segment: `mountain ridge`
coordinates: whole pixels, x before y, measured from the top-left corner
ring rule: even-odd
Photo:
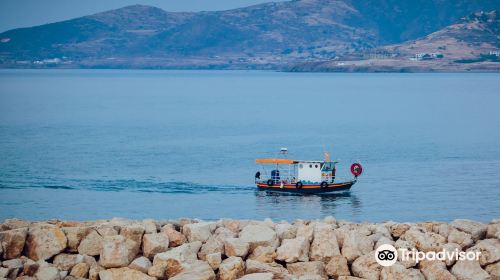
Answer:
[[[221,11],[195,12],[168,12],[156,7],[144,5],[134,5],[60,22],[33,27],[9,30],[0,34],[0,67],[137,68],[182,68],[251,69],[283,69],[293,64],[326,60],[418,38],[429,30],[436,31],[445,23],[450,24],[455,20],[479,9],[500,6],[494,1],[489,0],[478,2],[471,0],[442,1],[438,0],[417,0],[413,3],[425,11],[431,10],[425,15],[420,15],[413,5],[404,1],[392,0],[294,0],[290,1],[264,3],[246,7]],[[425,23],[414,24],[421,18],[427,18]],[[388,12],[383,7],[390,7]]]

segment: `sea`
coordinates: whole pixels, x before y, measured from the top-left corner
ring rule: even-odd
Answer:
[[[463,218],[486,222],[500,217],[500,73],[434,73],[418,74],[400,73],[362,74],[334,73],[295,73],[258,71],[76,70],[0,70],[0,218],[88,220],[118,217],[134,219],[174,219],[185,217],[213,220],[222,218],[287,220],[316,219],[332,216],[339,220],[382,222],[450,221]],[[271,168],[254,163],[256,158],[278,157],[282,147],[288,148],[288,159],[321,160],[325,151],[337,162],[337,180],[351,180],[350,165],[358,161],[363,167],[363,173],[350,191],[319,195],[301,195],[258,191],[254,184],[255,171]]]

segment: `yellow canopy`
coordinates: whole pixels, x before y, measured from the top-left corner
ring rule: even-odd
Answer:
[[[286,159],[277,159],[268,158],[264,159],[256,159],[256,163],[271,164],[293,164],[297,161]]]

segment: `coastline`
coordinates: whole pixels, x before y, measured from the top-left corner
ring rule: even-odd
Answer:
[[[341,279],[345,280],[364,279],[500,279],[500,220],[493,220],[488,223],[459,219],[449,222],[398,223],[394,222],[372,223],[355,223],[336,219],[330,216],[320,220],[296,220],[292,222],[265,220],[239,220],[223,219],[215,221],[204,221],[196,219],[160,220],[131,220],[119,218],[94,221],[70,221],[52,220],[31,222],[17,219],[9,219],[0,224],[0,254],[1,258],[0,279],[100,279],[104,280],[113,279],[222,279]],[[416,250],[427,253],[435,251],[480,252],[478,260],[406,260],[400,256],[394,265],[383,267],[375,261],[375,249],[384,244],[389,244],[398,249]]]

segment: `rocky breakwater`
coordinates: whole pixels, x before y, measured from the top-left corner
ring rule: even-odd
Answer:
[[[121,219],[87,222],[50,221],[32,222],[10,219],[0,224],[0,279],[22,279],[55,280],[59,279],[144,280],[164,279],[179,280],[239,279],[246,280],[287,279],[313,280],[328,279],[352,280],[357,279],[500,279],[500,219],[487,224],[467,220],[456,220],[450,223],[436,222],[410,223],[353,223],[328,217],[323,220],[284,222],[240,220],[221,220],[212,222],[184,219],[173,221],[156,221],[152,220],[134,221]],[[422,252],[449,250],[481,252],[479,260],[416,261],[399,259],[393,266],[382,267],[376,262],[374,250],[382,244],[390,244],[397,248],[414,248]]]

